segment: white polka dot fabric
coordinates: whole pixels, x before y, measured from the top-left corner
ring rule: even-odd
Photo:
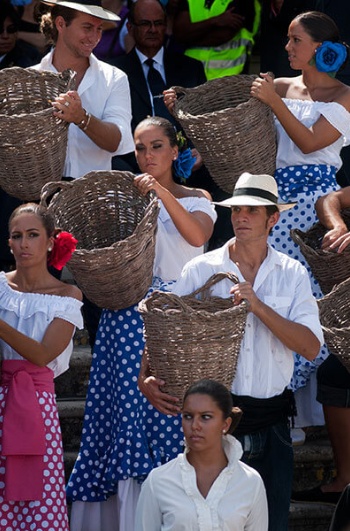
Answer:
[[[279,222],[273,229],[273,233],[269,238],[269,243],[276,249],[300,261],[308,270],[314,296],[318,299],[323,296],[320,286],[314,277],[308,264],[300,250],[300,247],[290,238],[290,230],[297,228],[305,232],[318,221],[314,205],[319,197],[339,188],[335,178],[335,167],[324,165],[313,166],[307,165],[283,168],[276,170],[275,177],[278,184],[279,201],[284,202],[298,202],[295,207],[287,211],[281,212]],[[328,349],[323,345],[317,358],[312,363],[299,355],[295,354],[295,366],[294,373],[291,383],[291,387],[294,391],[306,385],[311,375],[328,355]]]
[[[143,322],[136,306],[114,312],[104,309],[101,318],[92,361],[80,451],[67,487],[68,499],[84,501],[103,501],[117,492],[118,481],[133,478],[142,481],[153,468],[165,463],[183,451],[183,439],[180,415],[176,417],[167,416],[160,413],[151,405],[138,389],[137,382],[144,345],[143,332]],[[152,289],[169,289],[170,283],[165,284],[155,280]]]
[[[4,500],[5,468],[6,457],[0,456],[0,531],[69,531],[66,502],[63,456],[61,432],[55,397],[50,393],[36,391],[45,425],[47,450],[44,456],[43,500],[22,502],[11,501],[6,503]],[[2,433],[3,413],[5,405],[5,397],[8,389],[0,386],[0,434]]]

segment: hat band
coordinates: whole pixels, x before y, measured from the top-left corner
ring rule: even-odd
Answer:
[[[247,195],[261,198],[266,199],[276,204],[277,206],[278,197],[273,194],[270,192],[257,188],[250,188],[246,187],[248,188],[239,188],[233,191],[233,197],[238,196]]]

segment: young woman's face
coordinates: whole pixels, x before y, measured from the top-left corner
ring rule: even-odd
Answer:
[[[190,450],[197,451],[202,451],[221,447],[221,440],[223,432],[227,432],[231,423],[231,418],[224,418],[224,414],[215,401],[208,395],[196,393],[188,396],[184,403],[182,413],[182,424],[187,446]]]
[[[322,43],[315,42],[298,21],[292,21],[289,27],[288,34],[288,41],[285,48],[288,53],[288,58],[292,69],[301,70],[305,68],[309,63],[309,62],[314,55],[316,48]]]
[[[177,158],[178,152],[177,146],[172,147],[168,138],[164,133],[162,127],[156,126],[149,126],[145,126],[137,127],[134,134],[135,148],[135,153],[138,165],[142,173],[148,173],[158,180],[165,176],[171,175],[173,161]]]
[[[37,264],[44,260],[46,261],[48,249],[53,246],[53,237],[49,238],[40,218],[32,213],[22,213],[15,217],[11,222],[9,240],[9,244],[14,256],[17,265],[27,266]]]

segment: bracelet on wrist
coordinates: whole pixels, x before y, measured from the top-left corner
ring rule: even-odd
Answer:
[[[79,122],[74,125],[77,125],[82,131],[86,131],[89,125],[91,118],[91,114],[86,112],[86,111],[87,110],[83,109],[85,114],[84,118]]]

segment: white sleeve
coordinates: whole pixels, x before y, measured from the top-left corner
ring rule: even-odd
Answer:
[[[252,504],[252,509],[250,513],[246,523],[244,527],[244,531],[268,531],[268,510],[266,493],[264,485],[260,476],[259,481],[257,485],[257,489],[255,495],[254,500]]]
[[[160,507],[154,489],[152,471],[143,484],[141,490],[136,509],[135,524],[134,531],[161,531],[162,523],[162,516]]]
[[[330,102],[326,103],[320,107],[320,112],[332,126],[338,130],[346,140],[350,141],[350,113],[340,104],[336,102]]]
[[[126,74],[120,70],[114,67],[113,79],[114,83],[113,89],[110,94],[106,102],[104,111],[101,119],[107,122],[115,123],[118,127],[121,133],[121,140],[117,150],[114,154],[118,154],[119,155],[129,153],[134,151],[134,143],[131,130],[131,120],[132,116],[131,109],[131,100],[129,82]]]

